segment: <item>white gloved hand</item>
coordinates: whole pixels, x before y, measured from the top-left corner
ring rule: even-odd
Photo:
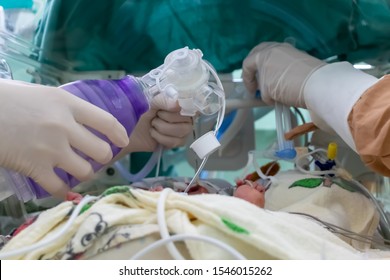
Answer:
[[[121,152],[122,156],[124,151],[127,153],[141,151],[154,151],[159,143],[166,148],[174,148],[184,145],[188,136],[192,130],[192,117],[179,115],[181,109],[177,102],[170,98],[165,97],[163,94],[159,94],[152,99],[150,110],[142,115],[130,137],[130,141],[128,147]]]
[[[262,43],[253,49],[243,63],[243,80],[249,92],[254,92],[260,88],[262,100],[270,105],[276,101],[285,105],[305,108],[309,110],[313,123],[323,131],[333,134],[337,134],[356,152],[356,146],[349,127],[348,118],[352,108],[366,90],[376,83],[378,79],[354,68],[349,62],[340,62],[327,64],[301,51],[286,43]]]
[[[0,166],[13,170],[30,177],[52,195],[64,199],[69,188],[55,173],[53,168],[57,167],[62,169],[82,181],[89,179],[94,173],[90,164],[74,151],[77,150],[90,157],[101,164],[107,164],[112,158],[112,152],[109,144],[89,131],[85,126],[95,129],[105,135],[118,147],[125,147],[128,143],[128,137],[125,129],[112,115],[97,107],[59,88],[32,84],[10,80],[0,79],[0,127],[2,131],[2,136],[0,148]]]
[[[287,43],[266,42],[260,44],[251,50],[249,54],[243,62],[243,80],[246,87],[250,93],[254,93],[260,89],[262,100],[269,105],[273,105],[275,101],[279,102],[285,105],[290,106],[306,108],[305,101],[303,95],[303,89],[306,79],[316,70],[320,67],[326,64],[320,60],[294,48],[293,46]]]

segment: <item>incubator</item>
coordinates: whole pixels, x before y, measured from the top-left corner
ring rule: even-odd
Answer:
[[[359,67],[363,61],[372,67],[363,70],[377,76],[388,73],[388,34],[389,16],[380,12],[390,10],[382,1],[339,1],[334,3],[334,13],[329,13],[328,3],[321,1],[272,1],[189,1],[173,7],[169,1],[102,1],[92,10],[85,1],[70,1],[48,0],[40,2],[39,21],[34,21],[34,39],[28,43],[9,31],[0,33],[3,44],[0,54],[10,65],[2,64],[2,77],[17,79],[58,86],[114,114],[130,134],[140,116],[149,108],[150,101],[160,93],[179,102],[182,115],[194,117],[193,133],[186,146],[172,150],[157,149],[137,172],[129,172],[135,164],[131,154],[110,166],[93,165],[97,173],[92,180],[82,183],[58,171],[74,190],[88,197],[77,207],[78,212],[85,205],[94,205],[103,218],[107,208],[120,218],[119,208],[141,211],[145,216],[125,216],[132,221],[159,221],[158,225],[142,228],[146,243],[163,242],[168,243],[167,252],[150,255],[180,259],[190,251],[192,257],[255,258],[348,258],[363,257],[353,250],[367,248],[367,243],[387,252],[390,235],[390,184],[388,179],[369,170],[355,153],[339,137],[318,131],[287,141],[283,135],[296,125],[310,121],[306,111],[281,105],[267,106],[257,97],[249,94],[242,83],[240,69],[243,60],[251,48],[261,41],[270,40],[289,42],[328,62],[347,60]],[[65,212],[77,209],[50,198],[38,188],[31,188],[32,181],[6,170],[0,170],[2,206],[14,222],[0,233],[4,235],[37,213]],[[231,199],[240,182],[253,178],[265,185],[266,212]],[[83,250],[75,240],[84,233],[99,237],[100,232],[91,233],[82,227],[67,244],[62,256],[48,250],[46,258],[74,257],[77,250]],[[107,239],[120,243],[126,234],[141,233],[118,225],[107,217],[114,225],[111,237],[100,235],[106,247],[114,248]],[[135,245],[138,241],[123,243],[135,259],[143,257],[145,252]],[[198,239],[219,247],[215,251],[195,241],[195,236],[184,237],[185,229],[207,237]],[[206,193],[223,197],[202,201],[191,197],[191,192]],[[90,247],[84,258],[111,258],[110,254],[96,253],[98,249]],[[327,223],[316,220],[316,226],[306,223],[313,213],[327,217]],[[63,217],[59,218],[63,226],[57,233],[42,238],[44,243],[71,224]],[[312,241],[315,254],[299,242],[300,238]],[[239,252],[215,241],[217,239],[244,249]],[[370,9],[384,15],[380,21],[364,11]],[[163,186],[160,197],[154,192],[143,193]],[[354,223],[364,229],[354,236]],[[175,238],[182,241],[175,250],[172,245]],[[247,234],[247,230],[253,233],[247,241],[240,234]],[[101,225],[96,217],[92,217],[91,225]],[[216,216],[224,217],[225,213],[230,219],[216,221]],[[164,222],[164,206],[170,209]],[[27,186],[18,189],[12,186],[17,177],[17,186]],[[130,185],[135,189],[127,189],[114,188]],[[302,200],[312,208],[303,209]],[[166,231],[168,227],[175,235],[170,237]],[[121,258],[130,258],[122,249]],[[115,193],[111,202],[107,197],[109,193]],[[332,206],[315,204],[328,201]],[[114,154],[119,152],[118,147],[112,146]],[[283,196],[283,202],[272,200]],[[378,228],[370,229],[370,221]],[[9,206],[18,211],[11,214]],[[243,222],[235,225],[232,220]],[[225,231],[224,226],[235,232]],[[107,199],[107,205],[100,203]],[[188,251],[179,246],[187,246]]]

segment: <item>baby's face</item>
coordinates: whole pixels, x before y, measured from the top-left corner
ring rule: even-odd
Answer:
[[[264,208],[265,202],[265,190],[264,186],[256,182],[246,181],[241,185],[239,185],[235,191],[234,196],[245,200],[262,208]]]

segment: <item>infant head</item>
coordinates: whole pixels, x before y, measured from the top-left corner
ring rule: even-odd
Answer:
[[[237,187],[234,193],[234,196],[245,200],[249,202],[262,208],[264,208],[265,202],[265,187],[262,185],[256,182],[248,181],[250,180],[245,180],[239,185]]]

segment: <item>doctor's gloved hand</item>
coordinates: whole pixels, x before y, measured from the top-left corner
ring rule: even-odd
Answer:
[[[266,42],[258,45],[252,49],[248,56],[244,60],[242,68],[243,70],[242,75],[245,86],[250,93],[254,93],[260,89],[262,100],[270,106],[276,101],[288,106],[307,108],[305,102],[303,95],[303,88],[306,80],[313,72],[325,64],[324,62],[303,52],[298,50],[291,45],[287,43]]]
[[[90,163],[74,152],[77,150],[100,163],[105,164],[111,160],[113,155],[109,144],[93,134],[86,126],[98,131],[105,135],[117,146],[124,147],[128,145],[128,137],[125,129],[112,115],[97,107],[59,88],[0,79],[0,127],[2,132],[0,150],[0,166],[13,170],[31,178],[52,195],[59,198],[65,198],[69,188],[55,173],[53,169],[57,167],[62,169],[82,181],[89,179],[94,173]]]
[[[192,131],[192,117],[179,115],[181,109],[177,102],[170,98],[165,97],[163,94],[158,94],[151,100],[151,107],[148,112],[144,113],[141,117],[130,137],[129,145],[125,150],[126,153],[141,151],[154,151],[159,144],[168,149],[183,146],[186,142],[187,138]]]

